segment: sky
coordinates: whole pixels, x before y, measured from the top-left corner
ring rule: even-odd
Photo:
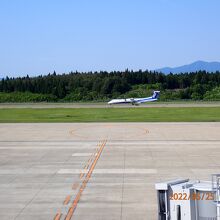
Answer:
[[[74,71],[96,71],[105,70],[109,71],[130,69],[137,70],[148,70],[169,66],[173,67],[193,62],[198,60],[211,61],[220,61],[220,18],[219,14],[220,0],[61,0],[0,0],[0,78],[7,76],[24,76],[28,74],[32,76],[51,73],[55,70],[59,74]]]

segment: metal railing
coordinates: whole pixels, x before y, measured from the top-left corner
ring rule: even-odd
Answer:
[[[220,174],[212,174],[212,186],[213,194],[215,191],[215,200],[217,211],[217,220],[220,220]]]

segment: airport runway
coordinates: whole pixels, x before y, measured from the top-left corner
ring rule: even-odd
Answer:
[[[157,212],[156,193],[154,187],[155,182],[179,178],[188,178],[209,180],[212,173],[220,173],[220,123],[80,123],[42,124],[0,124],[0,219],[33,220],[63,219],[88,220],[157,220]]]
[[[202,102],[197,101],[197,102],[188,101],[182,102],[165,102],[143,103],[137,106],[136,105],[126,104],[108,105],[107,102],[97,103],[15,103],[17,104],[11,103],[0,103],[0,109],[15,108],[32,108],[36,109],[55,108],[143,108],[170,107],[182,107],[180,108],[189,107],[220,107],[220,102],[215,101],[209,102]]]

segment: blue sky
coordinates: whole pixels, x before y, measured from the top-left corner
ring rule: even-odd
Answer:
[[[74,71],[116,70],[133,69],[153,69],[168,66],[177,66],[198,60],[213,61],[220,61],[220,18],[219,14],[220,0],[95,0],[0,0],[0,77],[13,76],[46,74],[55,70],[59,73]]]

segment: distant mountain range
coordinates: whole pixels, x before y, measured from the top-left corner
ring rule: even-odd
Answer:
[[[154,70],[160,72],[161,72],[165,74],[174,73],[181,73],[190,72],[194,72],[202,70],[204,70],[208,72],[213,72],[220,71],[220,62],[210,62],[200,61],[196,61],[196,62],[186,65],[185,65],[178,67],[173,67],[175,68],[167,67]]]

